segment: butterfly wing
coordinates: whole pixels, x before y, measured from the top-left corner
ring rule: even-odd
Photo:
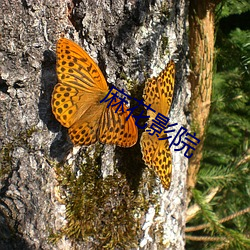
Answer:
[[[101,71],[97,65],[89,55],[78,45],[70,40],[61,37],[58,41],[56,50],[57,56],[57,73],[59,81],[68,86],[83,90],[85,92],[92,93],[98,90],[106,92],[108,88],[106,81]]]
[[[143,132],[140,143],[143,156],[143,159],[145,163],[148,167],[152,167],[160,178],[162,184],[165,189],[169,189],[171,181],[172,165],[171,153],[170,152],[168,140],[165,140],[159,141],[157,136],[155,135],[150,136],[147,132]]]
[[[99,68],[82,48],[73,42],[64,38],[60,38],[57,44],[57,73],[59,82],[55,87],[52,96],[52,111],[59,122],[64,126],[68,128],[81,119],[90,107],[102,97],[108,92],[108,87],[106,81]]]
[[[68,131],[71,141],[76,145],[83,145],[87,146],[92,144],[96,142],[98,139],[98,132],[102,115],[106,110],[107,108],[107,104],[100,103],[100,97],[99,99],[97,95],[84,95],[82,99],[78,101],[77,105],[81,107],[82,105],[86,105],[87,100],[89,97],[89,102],[91,105],[86,106],[86,110],[82,116],[77,120],[74,123],[69,129]]]
[[[150,79],[148,79],[145,85],[143,96],[145,104],[147,105],[151,104],[151,107],[156,111],[155,113],[149,110],[148,109],[147,113],[150,117],[149,121],[149,125],[150,125],[158,112],[166,116],[168,115],[172,100],[174,85],[175,69],[174,62],[170,61],[167,65],[165,69],[160,73],[158,77],[154,77]],[[161,140],[155,135],[149,135],[152,129],[148,128],[148,132],[143,132],[140,142],[143,159],[146,165],[153,168],[159,176],[162,184],[164,188],[169,189],[171,180],[172,164],[171,155],[168,140]],[[160,137],[166,137],[163,131]]]
[[[100,142],[107,144],[115,144],[121,147],[130,147],[134,145],[137,141],[138,137],[138,131],[134,119],[131,115],[126,122],[126,120],[130,113],[127,109],[126,105],[124,105],[117,110],[117,104],[120,100],[112,101],[112,104],[105,111],[102,116],[100,126],[99,134],[99,138]]]
[[[143,94],[144,102],[147,105],[151,104],[151,107],[158,112],[166,116],[168,115],[171,105],[173,95],[174,87],[175,70],[175,66],[173,61],[170,61],[164,70],[160,72],[159,76],[151,78],[146,81],[144,90]],[[151,112],[149,115],[153,115]]]
[[[100,104],[100,102],[96,103],[96,107],[93,106],[89,108],[82,119],[76,122],[73,126],[69,128],[69,134],[72,141],[75,145],[90,145],[94,143],[98,140],[102,143],[109,144],[113,144],[117,145],[121,147],[130,147],[134,145],[137,141],[138,137],[138,131],[133,117],[131,115],[127,121],[125,120],[129,115],[129,111],[127,111],[127,108],[124,104],[123,111],[121,106],[116,112],[117,106],[112,106],[119,102],[118,98],[115,102],[114,100],[111,105],[107,109],[107,104]]]

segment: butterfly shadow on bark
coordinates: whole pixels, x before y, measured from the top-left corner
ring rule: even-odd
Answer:
[[[50,147],[50,156],[57,159],[58,161],[62,161],[67,155],[71,149],[72,149],[73,145],[68,136],[67,129],[61,126],[59,122],[55,118],[52,112],[51,103],[51,97],[53,89],[57,82],[56,65],[56,56],[54,52],[49,50],[45,50],[43,56],[42,68],[41,79],[41,87],[38,106],[39,117],[47,127],[49,131],[54,133],[58,133],[54,139]]]
[[[137,144],[130,148],[124,149],[117,147],[115,152],[119,163],[118,169],[121,173],[125,174],[127,181],[131,189],[135,191],[135,193],[138,191],[140,183],[142,180],[142,175],[144,170],[145,172],[145,165],[142,159],[141,148],[140,150],[140,145],[138,142]],[[131,91],[131,96],[142,96],[143,90],[142,86],[140,87],[135,89]],[[139,107],[139,108],[134,110],[133,115],[138,116],[143,109],[143,107]],[[137,105],[136,101],[132,100],[130,104],[131,108]],[[142,133],[142,129],[138,129],[138,138],[140,138]],[[139,119],[139,125],[143,125],[145,121],[145,120],[141,119],[140,121]]]

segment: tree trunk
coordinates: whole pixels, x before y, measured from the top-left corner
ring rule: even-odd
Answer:
[[[175,94],[169,120],[183,126],[187,124],[184,110],[188,105],[190,89],[187,80],[187,56],[188,46],[186,26],[187,4],[184,0],[172,1],[121,1],[61,1],[1,0],[0,13],[1,42],[0,47],[0,105],[0,145],[1,149],[0,162],[1,196],[0,249],[104,249],[184,249],[184,240],[187,160],[183,154],[172,150],[173,160],[172,184],[169,191],[163,190],[159,180],[150,169],[146,168],[141,159],[139,141],[134,147],[127,149],[98,144],[88,147],[74,148],[68,140],[66,129],[62,128],[53,116],[50,105],[52,90],[57,81],[55,65],[55,44],[62,34],[80,44],[98,63],[108,82],[126,90],[131,96],[141,99],[144,83],[147,77],[158,74],[172,57],[176,63],[176,77]]]
[[[212,87],[213,71],[214,49],[214,42],[215,8],[219,1],[210,0],[206,0],[198,3],[196,0],[191,0],[189,8],[189,20],[190,34],[189,38],[190,50],[190,55],[191,73],[189,76],[189,80],[191,84],[191,88],[192,96],[190,102],[190,109],[192,120],[192,129],[196,132],[196,136],[201,140],[194,153],[194,154],[190,160],[190,164],[188,172],[187,186],[190,192],[188,194],[188,204],[191,197],[191,191],[195,186],[197,177],[196,177],[200,167],[200,163],[202,159],[202,153],[205,137],[205,130],[210,110]]]

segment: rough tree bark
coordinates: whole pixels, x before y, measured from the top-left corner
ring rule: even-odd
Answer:
[[[1,181],[0,192],[1,197],[0,210],[0,249],[101,249],[105,247],[117,249],[184,249],[184,240],[187,160],[182,153],[172,151],[173,157],[173,173],[170,191],[162,189],[159,181],[151,171],[142,164],[139,144],[129,149],[122,149],[98,144],[90,147],[73,148],[67,139],[67,132],[58,123],[52,114],[50,103],[52,90],[57,81],[55,66],[55,45],[58,38],[63,34],[82,45],[89,54],[97,60],[108,82],[125,89],[133,96],[140,100],[146,77],[160,73],[171,56],[176,62],[176,78],[175,95],[169,119],[187,127],[186,117],[183,111],[187,109],[190,93],[190,88],[187,82],[188,67],[187,62],[187,34],[186,30],[187,4],[185,0],[153,1],[132,0],[106,1],[66,1],[0,0],[0,62],[0,143],[1,151],[0,160],[1,168],[0,177]],[[96,218],[92,211],[83,208],[80,219],[75,217],[71,204],[81,204],[90,208],[94,202],[93,210],[99,205]],[[91,178],[89,187],[85,182],[80,184],[85,187],[75,185],[80,178]],[[92,171],[97,169],[99,176],[92,186]],[[77,223],[82,223],[79,235],[74,232]],[[84,165],[86,172],[83,176],[79,170]],[[94,190],[89,199],[85,194],[90,190]],[[98,196],[102,189],[107,191],[107,197],[102,193]],[[79,201],[75,203],[76,194],[81,195]],[[123,211],[115,211],[118,206]],[[66,224],[72,218],[71,224]],[[87,218],[89,212],[91,218]]]

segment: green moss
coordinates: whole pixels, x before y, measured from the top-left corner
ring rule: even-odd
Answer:
[[[191,134],[196,133],[196,137],[199,138],[200,138],[200,127],[198,123],[194,120],[193,120],[190,125],[190,132]]]
[[[132,80],[128,77],[126,75],[124,72],[121,72],[120,75],[120,79],[122,79],[126,81],[127,83],[127,87],[129,91],[133,90],[135,87],[136,86],[138,85],[138,81],[136,80]]]
[[[161,54],[164,55],[169,54],[168,46],[169,42],[168,37],[167,37],[162,34],[161,41]]]
[[[147,199],[139,191],[137,195],[129,186],[125,176],[118,171],[104,179],[101,177],[100,166],[91,159],[87,159],[87,164],[79,164],[77,174],[73,172],[70,166],[66,165],[56,167],[59,184],[63,191],[64,201],[66,205],[66,213],[67,225],[58,232],[51,234],[50,240],[54,242],[58,240],[63,236],[70,238],[74,241],[92,242],[93,246],[103,249],[112,249],[117,248],[122,249],[126,249],[138,246],[138,242],[140,238],[140,218],[148,208],[149,204],[152,200]]]
[[[3,177],[8,176],[11,171],[11,153],[13,149],[12,144],[9,143],[9,144],[3,147],[0,151],[0,178],[1,182]]]
[[[165,16],[163,17],[168,18],[170,11],[169,6],[167,2],[168,1],[164,1],[161,6],[160,11],[161,16]]]
[[[3,146],[0,150],[0,181],[4,181],[2,180],[8,178],[9,174],[11,174],[12,168],[12,157],[11,157],[13,150],[17,147],[25,147],[30,149],[30,147],[27,140],[29,139],[36,130],[34,127],[31,128],[17,135],[15,135],[12,142],[9,142]]]
[[[22,134],[23,139],[25,140],[31,137],[33,133],[38,131],[38,129],[34,126],[33,126],[28,129],[23,133]]]

